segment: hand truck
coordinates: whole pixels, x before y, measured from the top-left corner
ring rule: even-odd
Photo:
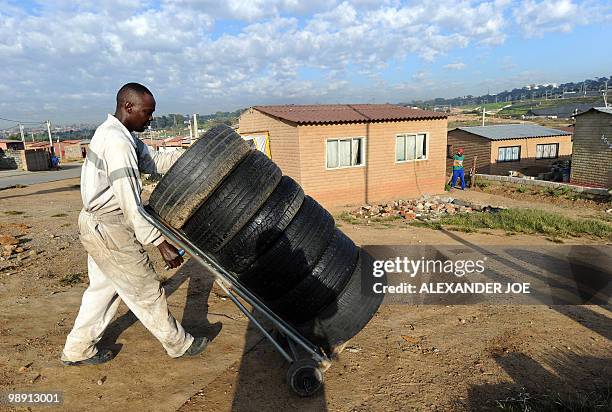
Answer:
[[[169,225],[150,207],[138,206],[139,213],[163,234],[165,238],[180,246],[193,258],[205,268],[215,275],[217,283],[238,308],[290,364],[286,376],[288,385],[298,396],[305,397],[313,395],[323,386],[324,378],[323,374],[331,365],[331,361],[321,348],[316,346],[303,336],[293,327],[273,312],[258,298],[240,283],[234,274],[226,270],[210,256],[195,245],[178,230]],[[265,329],[261,322],[254,317],[255,312],[261,314],[274,328],[272,333]],[[239,298],[252,307],[252,312],[241,302]]]

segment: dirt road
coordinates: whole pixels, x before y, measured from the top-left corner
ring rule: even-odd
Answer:
[[[0,261],[0,390],[63,390],[65,398],[64,410],[265,411],[287,410],[336,411],[438,410],[497,410],[498,401],[603,391],[612,376],[612,317],[609,306],[506,306],[484,305],[435,306],[384,305],[364,331],[354,338],[326,375],[325,390],[313,399],[299,399],[290,393],[284,383],[285,363],[213,283],[211,276],[189,261],[176,271],[164,272],[158,252],[150,250],[157,271],[170,279],[165,285],[172,312],[190,332],[214,337],[213,343],[201,359],[173,360],[122,304],[118,315],[109,328],[102,342],[120,351],[111,363],[95,367],[65,368],[59,362],[59,354],[73,321],[86,283],[86,257],[78,240],[75,221],[81,206],[77,179],[0,191],[0,235],[14,236],[24,250]],[[540,236],[446,232],[407,226],[352,226],[342,222],[342,228],[357,244],[474,244],[483,247],[496,244],[549,245],[553,243]],[[601,244],[601,239],[570,239],[568,243]]]

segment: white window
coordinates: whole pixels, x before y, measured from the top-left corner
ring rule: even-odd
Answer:
[[[498,162],[505,162],[520,161],[520,146],[512,146],[510,147],[500,147],[498,150]]]
[[[333,139],[327,140],[327,153],[326,168],[331,169],[356,166],[360,166],[364,164],[364,138],[348,138],[346,139]]]
[[[396,161],[398,162],[418,160],[423,159],[427,159],[427,136],[424,134],[400,134],[396,136]]]
[[[553,159],[558,157],[558,146],[557,142],[552,144],[538,144],[536,147],[536,159]]]

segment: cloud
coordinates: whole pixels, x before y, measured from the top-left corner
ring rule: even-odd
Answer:
[[[14,117],[81,119],[100,118],[99,112],[110,110],[115,91],[126,81],[142,81],[156,93],[159,111],[214,111],[288,99],[323,102],[344,99],[355,101],[371,86],[375,92],[387,69],[401,67],[409,60],[425,66],[450,53],[471,47],[490,48],[502,45],[514,21],[525,31],[531,18],[543,30],[570,20],[570,14],[578,5],[566,0],[560,9],[549,2],[524,1],[515,9],[516,3],[505,0],[478,1],[472,0],[356,0],[352,1],[238,0],[215,2],[208,0],[99,0],[38,2],[27,8],[0,0],[0,55],[4,68],[0,73],[3,98]],[[427,91],[428,84],[414,79],[414,83],[387,81],[385,87]],[[367,78],[368,86],[356,85],[351,78],[357,75]],[[321,74],[315,79],[302,76],[305,68]],[[445,68],[459,70],[463,63],[450,63]],[[59,107],[58,112],[43,111],[44,105]],[[404,72],[414,72],[414,68],[403,68]]]
[[[579,3],[569,0],[545,0],[541,1],[525,0],[520,3],[513,11],[513,15],[516,22],[525,35],[532,37],[541,37],[548,32],[570,32],[575,26],[588,24],[592,24],[598,22],[608,22],[612,21],[612,4],[605,2],[601,3],[592,1],[586,1]]]
[[[444,65],[443,67],[450,70],[461,70],[465,69],[466,65],[465,63],[461,62],[455,62],[457,63],[452,63]]]

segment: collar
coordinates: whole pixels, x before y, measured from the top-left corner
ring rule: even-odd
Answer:
[[[112,123],[118,127],[123,131],[126,136],[129,136],[131,142],[136,148],[135,138],[132,134],[114,115],[110,114],[108,114],[107,121]]]

